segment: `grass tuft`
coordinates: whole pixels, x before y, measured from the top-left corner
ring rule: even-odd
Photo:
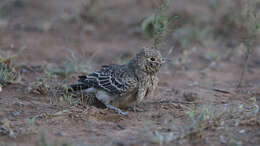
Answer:
[[[142,31],[148,36],[152,37],[153,39],[153,47],[155,48],[159,48],[160,46],[160,45],[165,38],[169,32],[170,31],[169,26],[171,24],[175,21],[177,17],[172,18],[174,19],[169,18],[166,13],[168,7],[171,2],[171,0],[161,0],[159,5],[158,9],[156,9],[154,14],[144,19],[141,25]]]
[[[16,83],[20,81],[21,80],[19,72],[17,72],[15,68],[12,64],[12,62],[13,56],[6,55],[8,56],[6,57],[4,57],[0,56],[0,84],[3,86],[8,85],[6,84]]]
[[[74,73],[88,73],[92,68],[92,58],[91,56],[87,56],[84,52],[80,54],[82,55],[77,55],[69,48],[64,49],[67,51],[68,51],[69,55],[66,60],[65,63],[62,64],[61,67],[57,68],[53,67],[48,67],[49,74],[52,75],[57,75],[65,78],[69,76]],[[86,58],[90,58],[88,59],[86,61]]]

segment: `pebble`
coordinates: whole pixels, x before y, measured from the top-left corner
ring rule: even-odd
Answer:
[[[246,130],[244,129],[243,129],[238,132],[242,134],[246,132]]]
[[[15,117],[21,114],[20,113],[19,111],[15,111],[10,114]]]
[[[193,92],[185,92],[184,91],[183,96],[186,101],[192,102],[198,99],[199,95],[197,93]]]

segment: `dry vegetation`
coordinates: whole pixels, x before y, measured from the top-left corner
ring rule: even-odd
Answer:
[[[111,0],[62,0],[48,0],[44,1],[26,0],[1,0],[0,5],[0,146],[27,145],[48,146],[120,145],[225,145],[229,146],[252,145],[260,145],[260,118],[259,114],[260,92],[260,37],[259,28],[260,0],[177,0],[161,1],[135,0],[131,1]],[[86,74],[98,68],[100,64],[119,63],[125,63],[141,46],[152,46],[158,48],[167,59],[167,64],[161,69],[159,87],[155,96],[139,105],[145,112],[130,112],[128,117],[118,115],[100,106],[91,106],[84,104],[84,94],[76,95],[69,94],[67,85],[74,82],[79,74]]]

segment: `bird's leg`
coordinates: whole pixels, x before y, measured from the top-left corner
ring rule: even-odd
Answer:
[[[114,97],[113,97],[106,92],[101,90],[98,90],[96,94],[96,98],[101,102],[109,109],[115,111],[115,113],[120,114],[127,116],[129,114],[126,112],[122,112],[119,108],[115,107],[109,103],[113,100]]]
[[[128,114],[128,112],[122,112],[120,109],[113,106],[109,104],[105,104],[106,107],[111,110],[114,110],[115,113],[120,114],[127,116]]]

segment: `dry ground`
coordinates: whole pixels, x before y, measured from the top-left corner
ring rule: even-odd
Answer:
[[[99,1],[93,7],[91,12],[86,12],[85,16],[80,17],[83,0],[47,0],[43,1],[25,0],[24,4],[16,4],[4,7],[8,13],[3,16],[0,23],[0,51],[17,55],[13,61],[14,66],[21,74],[22,81],[5,86],[0,93],[0,146],[25,145],[109,145],[233,145],[260,145],[260,120],[258,108],[260,103],[260,46],[255,45],[255,50],[249,62],[249,68],[242,88],[236,88],[239,81],[244,47],[238,44],[229,47],[219,42],[207,41],[206,45],[194,44],[183,49],[174,49],[169,56],[171,62],[164,66],[159,75],[160,79],[159,86],[155,96],[146,101],[140,106],[146,111],[142,112],[130,112],[128,117],[118,115],[108,110],[90,106],[74,105],[70,106],[62,104],[70,99],[58,97],[49,94],[49,88],[62,83],[71,83],[75,81],[78,74],[88,73],[98,68],[101,64],[122,63],[134,55],[137,49],[143,46],[151,46],[152,41],[142,34],[140,28],[140,20],[149,15],[154,11],[154,4],[144,1],[129,1],[111,0],[107,2]],[[176,0],[171,8],[174,9],[200,13],[206,8],[187,0],[183,1]],[[167,50],[175,44],[171,37],[161,51],[166,56]],[[52,75],[58,73],[63,75]]]

